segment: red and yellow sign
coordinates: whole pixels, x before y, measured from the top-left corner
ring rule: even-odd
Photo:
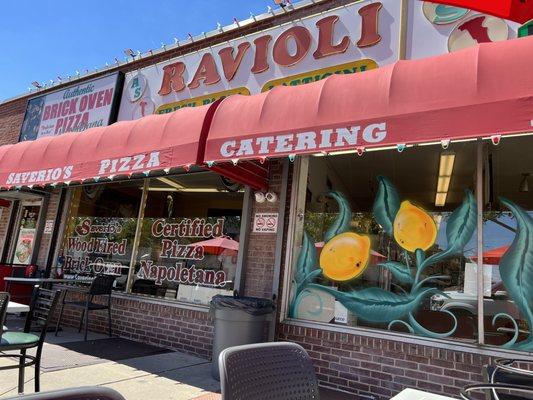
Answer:
[[[263,86],[261,91],[264,92],[269,90],[277,86],[296,86],[318,81],[326,78],[334,74],[350,74],[378,68],[378,64],[374,60],[368,59],[364,59],[356,61],[334,66],[316,70],[303,73],[269,81]]]
[[[160,105],[155,111],[155,114],[162,114],[172,112],[184,107],[195,107],[212,103],[217,100],[234,94],[249,95],[250,91],[246,87],[241,87],[220,92],[198,97]]]

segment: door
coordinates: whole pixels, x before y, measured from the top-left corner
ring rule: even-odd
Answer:
[[[22,201],[20,209],[17,218],[14,232],[15,236],[15,242],[14,240],[10,259],[13,264],[19,264],[28,265],[33,262],[33,258],[37,244],[37,233],[38,223],[42,207],[42,200],[34,200],[32,201]]]

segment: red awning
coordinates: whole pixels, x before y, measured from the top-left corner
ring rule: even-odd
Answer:
[[[0,147],[0,187],[5,188],[67,182],[73,182],[118,176],[130,176],[134,174],[146,174],[150,171],[163,170],[169,168],[186,167],[201,163],[206,134],[213,108],[208,106],[193,108],[185,108],[169,114],[148,116],[134,121],[119,122],[106,127],[93,128],[81,133],[66,133],[59,136],[43,138]]]
[[[209,132],[204,160],[209,163],[245,159],[261,159],[286,155],[351,150],[362,151],[366,148],[512,134],[532,131],[533,109],[533,75],[530,71],[533,65],[533,36],[519,39],[481,45],[454,53],[420,60],[400,61],[392,65],[358,74],[331,76],[319,82],[293,87],[278,87],[268,92],[250,96],[231,96],[223,100],[215,111]]]
[[[437,3],[469,9],[506,19],[523,24],[533,19],[533,0],[430,0],[434,3]]]

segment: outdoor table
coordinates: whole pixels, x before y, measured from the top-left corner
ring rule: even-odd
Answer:
[[[7,308],[7,313],[24,313],[29,312],[30,308],[28,305],[23,304],[11,301],[9,301]]]
[[[58,283],[65,283],[73,281],[70,279],[47,278],[32,278],[10,277],[5,277],[4,280],[9,283],[32,284],[31,285],[45,284],[43,285]]]
[[[455,400],[453,398],[436,394],[408,388],[402,391],[390,400]]]
[[[18,284],[33,285],[41,285],[45,288],[50,288],[53,284],[57,283],[61,283],[72,282],[68,279],[44,278],[34,278],[12,277],[5,277],[4,280],[6,283],[6,292],[10,293],[11,284],[14,283]]]
[[[45,278],[33,278],[11,277],[5,277],[4,280],[6,283],[6,290],[8,293],[12,282],[13,283],[33,285],[41,285],[46,288],[50,288],[51,285],[55,283],[64,283],[73,281],[69,279]]]

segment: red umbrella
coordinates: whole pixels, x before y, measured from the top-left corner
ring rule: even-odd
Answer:
[[[239,249],[239,242],[227,237],[222,236],[200,242],[194,243],[195,246],[200,246],[204,248],[204,252],[212,254],[219,255],[225,252],[237,253]]]
[[[505,245],[500,247],[491,249],[483,252],[483,262],[484,264],[495,265],[499,265],[500,260],[502,256],[503,256],[510,246],[511,245]],[[475,257],[470,257],[475,261],[477,260],[477,256],[473,256]]]
[[[433,0],[430,2],[465,8],[473,10],[490,15],[517,22],[523,24],[533,19],[533,0]]]

